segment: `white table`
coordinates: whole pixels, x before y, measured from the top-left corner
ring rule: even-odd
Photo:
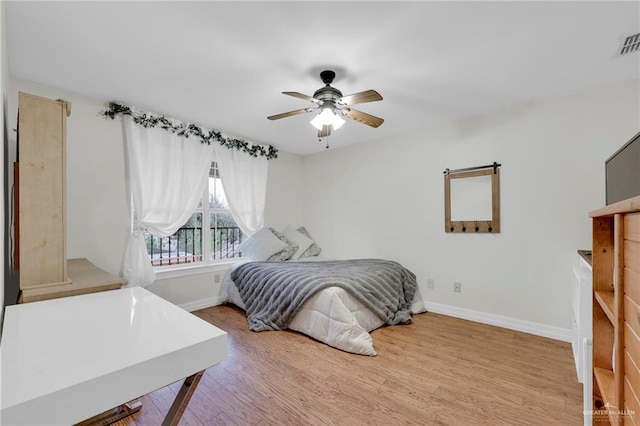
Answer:
[[[72,425],[177,381],[185,378],[186,402],[197,385],[202,371],[226,359],[227,353],[227,333],[163,299],[141,288],[137,287],[11,306],[6,307],[0,351],[0,425]],[[185,401],[176,400],[165,423],[175,424],[186,407]]]

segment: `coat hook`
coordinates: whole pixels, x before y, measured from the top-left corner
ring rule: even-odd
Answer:
[[[464,220],[462,223],[462,232],[466,232],[466,226]]]
[[[491,232],[492,232],[493,228],[492,227],[492,222],[490,221],[488,221],[488,231]]]
[[[480,228],[479,229],[478,221],[475,221],[475,228],[474,228],[476,232],[478,232]]]

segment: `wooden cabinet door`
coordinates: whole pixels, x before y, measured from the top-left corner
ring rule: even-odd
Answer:
[[[47,99],[23,93],[19,93],[18,127],[19,195],[19,248],[20,288],[44,286],[68,282],[66,251],[66,120],[70,105],[64,101]]]

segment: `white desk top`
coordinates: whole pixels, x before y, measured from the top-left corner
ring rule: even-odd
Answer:
[[[11,306],[6,307],[0,354],[0,423],[4,425],[24,424],[39,425],[73,424],[81,421],[203,370],[227,358],[227,333],[140,287],[136,287]]]

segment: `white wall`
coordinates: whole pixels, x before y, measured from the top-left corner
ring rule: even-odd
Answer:
[[[589,211],[604,205],[604,160],[640,130],[639,83],[635,81],[598,90],[557,98],[449,124],[420,133],[327,151],[303,158],[305,181],[304,218],[311,234],[318,241],[326,256],[340,258],[378,257],[397,260],[416,273],[424,297],[428,302],[447,305],[449,310],[537,324],[567,331],[571,328],[570,311],[571,266],[576,262],[576,250],[591,248]],[[449,234],[444,232],[443,170],[491,164],[495,161],[501,164],[501,234]],[[462,283],[462,293],[456,295],[452,290],[454,280]],[[435,289],[426,289],[427,278],[435,279]]]
[[[279,150],[278,159],[269,163],[267,194],[267,201],[265,215],[265,224],[279,230],[283,230],[287,224],[296,225],[298,224],[303,225],[303,205],[301,201],[304,193],[305,187],[303,179],[303,157]]]
[[[125,240],[128,234],[130,220],[124,174],[124,146],[120,119],[110,120],[98,116],[110,99],[95,99],[12,76],[8,93],[9,123],[16,123],[17,93],[21,91],[53,99],[62,98],[72,103],[72,112],[67,121],[67,212],[68,232],[67,249],[69,258],[85,257],[104,270],[120,276]],[[302,183],[300,178],[301,160],[299,156],[280,152],[279,158],[269,162],[267,197],[265,217],[267,226],[284,227],[288,222],[299,223],[302,218],[302,209],[299,202]],[[189,306],[215,301],[219,294],[220,285],[214,285],[215,271],[193,276],[155,281],[148,289],[177,304]],[[15,145],[15,135],[10,135],[13,139]]]
[[[280,152],[280,158],[270,163],[267,197],[266,224],[281,230],[287,223],[305,225],[323,249],[323,255],[336,258],[381,257],[399,261],[416,273],[426,301],[459,310],[503,317],[512,322],[523,321],[566,330],[570,328],[570,300],[571,266],[575,263],[576,249],[590,248],[590,223],[587,212],[604,204],[604,160],[640,129],[639,86],[638,81],[548,100],[391,139],[326,151],[306,157]],[[120,122],[97,117],[107,100],[97,100],[12,77],[9,86],[9,121],[14,123],[18,90],[52,98],[62,98],[72,102],[72,113],[68,121],[68,256],[85,257],[109,272],[119,274],[129,221],[124,182],[124,157]],[[443,169],[489,164],[494,161],[501,162],[501,194],[502,232],[498,235],[445,234],[443,214]],[[205,274],[160,280],[148,288],[183,307],[216,301],[220,287],[214,283],[215,275],[224,272],[214,270]],[[452,282],[462,282],[462,294],[452,293]],[[426,278],[435,278],[435,290],[426,289]]]

